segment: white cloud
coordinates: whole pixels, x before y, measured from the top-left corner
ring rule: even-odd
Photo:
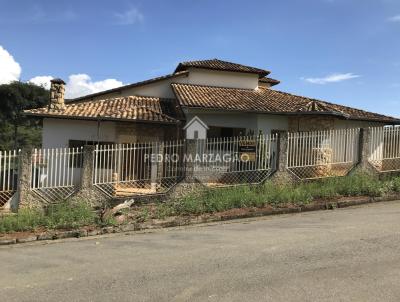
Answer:
[[[115,79],[107,79],[99,81],[92,81],[90,76],[86,74],[73,74],[69,76],[66,87],[66,98],[74,98],[97,92],[103,91],[109,89],[116,88],[122,86],[123,84],[122,82]]]
[[[333,74],[327,75],[326,77],[318,78],[301,78],[304,80],[310,83],[317,84],[321,84],[334,83],[348,80],[356,78],[358,78],[361,76],[351,73],[335,73]]]
[[[70,75],[66,84],[66,98],[74,98],[106,90],[119,87],[123,85],[122,82],[115,79],[107,79],[99,81],[92,81],[90,76],[86,74],[74,74]],[[27,81],[29,82],[45,88],[50,90],[50,80],[54,78],[51,76],[37,76]]]
[[[37,76],[27,81],[30,83],[34,84],[38,86],[44,87],[46,89],[50,89],[50,80],[54,79],[53,78],[52,76]]]
[[[398,15],[396,15],[388,18],[387,20],[390,22],[400,22],[400,14]]]
[[[141,23],[144,21],[144,15],[136,8],[130,8],[129,10],[119,13],[114,13],[114,16],[116,20],[116,23],[120,25],[130,25],[134,24]]]
[[[74,98],[122,86],[122,82],[115,79],[108,79],[97,81],[92,81],[90,76],[82,73],[83,74],[73,74],[68,77],[66,88],[66,98]],[[22,69],[18,62],[16,62],[11,54],[0,45],[0,84],[7,84],[13,81],[18,81],[20,77]],[[43,76],[36,76],[27,81],[27,82],[49,89],[50,87],[50,81],[54,77],[49,75]]]
[[[18,62],[16,62],[12,55],[5,49],[1,46],[0,47],[0,84],[7,84],[13,81],[18,81],[20,77],[21,73],[21,68]]]

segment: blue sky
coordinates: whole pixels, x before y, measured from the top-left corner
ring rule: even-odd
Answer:
[[[276,89],[392,115],[400,116],[400,0],[300,0],[260,1],[172,0],[80,1],[76,0],[60,1],[41,0],[31,1],[0,0],[0,79],[18,78],[24,81],[40,76],[60,77],[69,81],[70,89],[75,95],[138,81],[172,72],[178,61],[217,58],[272,70],[271,76],[282,81]]]

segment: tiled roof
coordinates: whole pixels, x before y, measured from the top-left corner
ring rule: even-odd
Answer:
[[[334,115],[349,119],[358,120],[378,121],[392,123],[398,123],[400,120],[395,118],[335,104],[282,92],[262,87],[255,90],[205,86],[182,84],[171,84],[181,106],[186,107],[228,110],[247,112],[274,113],[275,114],[323,114]]]
[[[103,100],[89,101],[77,103],[66,104],[64,110],[50,110],[46,107],[23,111],[27,114],[30,115],[46,117],[60,117],[80,119],[122,120],[131,121],[156,122],[167,123],[178,123],[177,119],[171,116],[175,110],[173,100],[148,97],[129,96],[127,97],[114,98]]]
[[[191,61],[183,62],[179,63],[175,71],[176,72],[184,71],[191,67],[193,68],[197,68],[217,70],[236,72],[249,73],[254,73],[259,75],[259,77],[263,77],[269,74],[271,72],[269,71],[253,67],[243,65],[235,63],[224,61],[217,59],[212,59],[210,60]]]
[[[183,71],[179,72],[175,72],[175,73],[162,76],[150,79],[143,81],[130,84],[115,88],[87,95],[73,99],[68,100],[67,102],[70,103],[84,100],[88,100],[91,98],[114,92],[118,92],[126,89],[143,86],[149,84],[171,78],[188,75],[188,71]]]
[[[260,82],[272,84],[270,85],[272,86],[276,85],[280,83],[280,81],[272,78],[266,77],[262,77],[264,78],[260,78],[259,81]]]

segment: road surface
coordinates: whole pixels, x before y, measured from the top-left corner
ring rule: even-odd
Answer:
[[[195,301],[396,301],[400,301],[400,202],[389,202],[344,209],[277,216],[219,224],[172,229],[140,234],[116,234],[106,237],[73,239],[45,244],[39,242],[29,245],[0,247],[0,301]]]

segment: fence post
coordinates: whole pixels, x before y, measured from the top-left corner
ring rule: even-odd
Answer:
[[[275,173],[272,175],[271,180],[276,183],[288,183],[293,182],[293,178],[291,174],[288,172],[287,167],[288,145],[288,132],[284,131],[279,131],[278,133],[277,144],[277,150],[276,169]]]
[[[80,189],[83,190],[88,189],[92,189],[93,187],[93,166],[94,150],[95,150],[94,146],[86,145],[85,145],[83,149],[83,153],[82,155],[83,157],[81,174]]]
[[[356,172],[368,173],[369,174],[375,175],[379,174],[377,172],[370,163],[369,160],[370,155],[371,151],[370,152],[371,134],[371,129],[369,128],[361,128],[360,130],[359,141],[359,161],[357,167],[353,170]]]
[[[160,146],[158,142],[154,142],[156,143],[152,143],[151,154],[150,158],[149,159],[151,165],[150,169],[150,173],[151,191],[156,193],[157,189],[157,183],[159,179],[158,176],[158,171],[159,165],[162,165],[162,160],[160,163],[159,160],[160,160],[159,156]]]
[[[25,205],[29,205],[30,201],[30,194],[32,178],[32,173],[31,169],[32,161],[32,151],[27,149],[23,149],[20,154],[19,158],[18,169],[18,175],[17,200],[17,204],[11,206],[11,210],[17,210],[21,206]]]
[[[187,183],[194,182],[194,177],[195,173],[194,168],[195,170],[195,164],[194,162],[196,157],[197,147],[197,141],[199,140],[191,139],[187,139],[186,142],[185,167],[186,165],[185,172],[185,180]]]

